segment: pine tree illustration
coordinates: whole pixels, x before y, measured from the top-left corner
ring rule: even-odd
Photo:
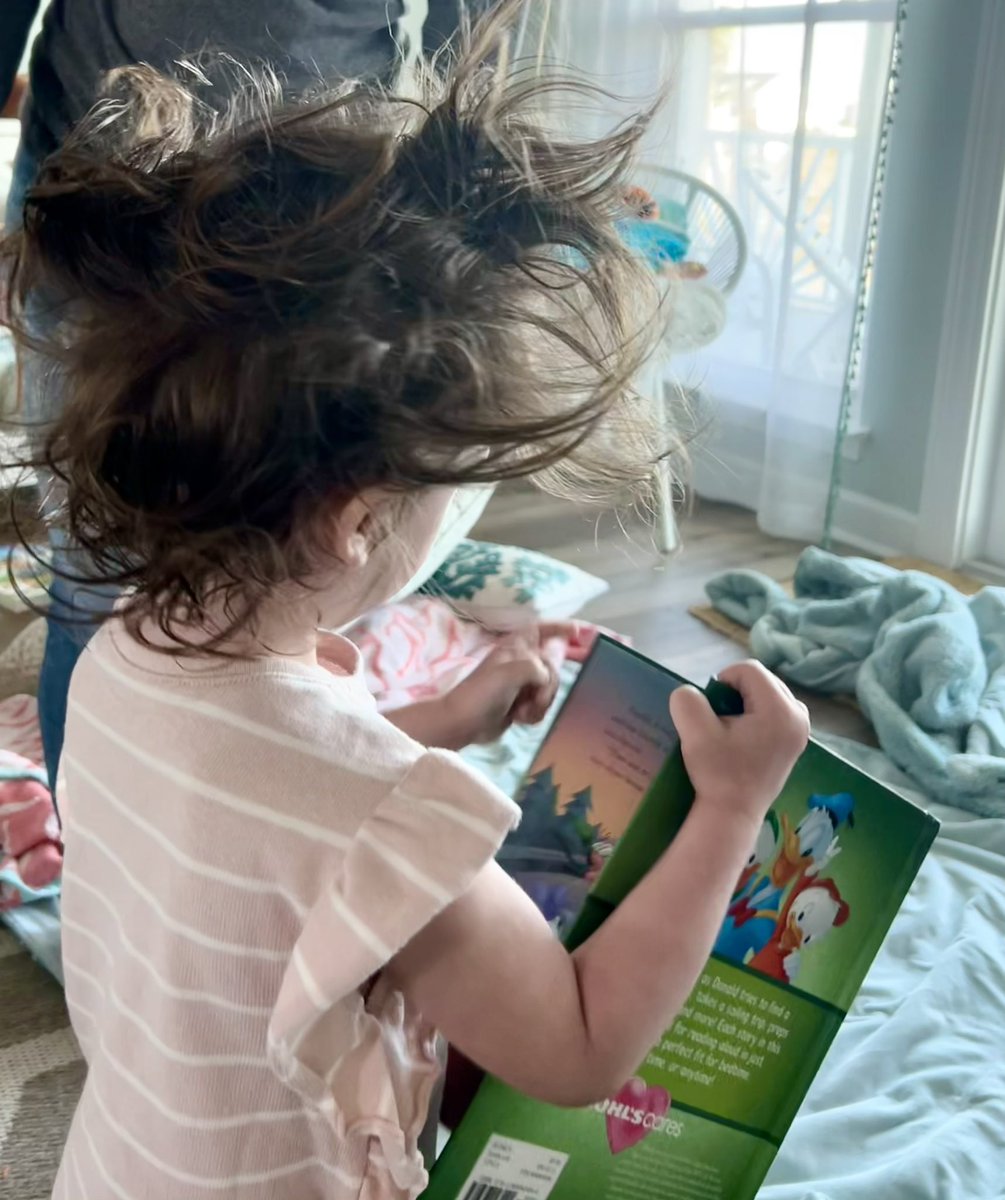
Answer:
[[[523,815],[519,826],[509,837],[510,844],[541,846],[551,845],[553,839],[550,834],[555,824],[558,805],[558,789],[553,778],[553,768],[549,766],[536,773],[527,780],[519,800]]]
[[[562,849],[566,852],[571,864],[585,872],[588,866],[591,847],[600,837],[600,826],[594,824],[589,820],[592,808],[592,788],[587,786],[574,794],[555,826],[555,835]]]
[[[529,854],[509,854],[505,862],[510,870],[531,870],[544,868],[565,870],[582,877],[589,868],[591,848],[602,836],[601,826],[591,823],[592,789],[588,786],[575,793],[561,811],[560,789],[554,778],[553,768],[549,765],[528,778],[519,798],[522,814],[521,824],[507,837],[507,847],[527,848]]]

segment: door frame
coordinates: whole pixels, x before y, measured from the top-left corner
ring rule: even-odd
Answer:
[[[997,450],[1005,430],[1005,128],[1005,70],[1005,5],[995,0],[980,0],[980,50],[974,82],[946,293],[926,457],[923,469],[916,551],[920,556],[950,567],[972,564],[984,569],[987,518]]]

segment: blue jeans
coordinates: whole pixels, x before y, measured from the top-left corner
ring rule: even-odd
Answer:
[[[55,531],[50,537],[54,575],[47,618],[47,636],[38,689],[39,720],[47,770],[51,785],[55,787],[64,734],[70,679],[75,665],[95,626],[86,617],[108,615],[118,594],[113,587],[83,587],[72,582],[75,574],[88,574],[87,565]],[[39,165],[26,150],[23,141],[15,160],[6,213],[6,228],[12,229],[21,223],[25,193],[33,181]],[[37,362],[27,353],[23,356],[22,373],[25,416],[30,423],[42,423],[51,413],[51,406],[44,403]],[[27,320],[33,319],[29,300]],[[41,316],[38,321],[41,333],[44,329]]]

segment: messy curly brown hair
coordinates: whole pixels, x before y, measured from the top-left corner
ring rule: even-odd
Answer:
[[[651,278],[620,241],[615,228],[627,171],[646,119],[633,118],[599,141],[570,141],[553,135],[537,114],[541,101],[584,85],[505,63],[506,25],[519,5],[507,2],[474,30],[445,66],[425,71],[418,99],[356,83],[291,103],[266,73],[249,73],[223,115],[204,99],[205,76],[191,64],[170,80],[143,66],[114,72],[108,96],[45,166],[25,202],[23,229],[4,243],[14,333],[53,366],[64,405],[45,433],[38,461],[65,495],[58,518],[95,564],[95,577],[130,589],[125,611],[136,628],[151,615],[167,631],[180,615],[198,620],[211,593],[225,593],[234,628],[252,621],[263,598],[284,581],[308,582],[327,552],[321,514],[370,486],[400,491],[531,477],[548,490],[600,502],[624,500],[647,485],[660,450],[632,383],[655,335]],[[41,340],[25,316],[43,296],[55,333]]]

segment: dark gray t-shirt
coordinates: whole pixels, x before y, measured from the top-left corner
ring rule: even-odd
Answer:
[[[176,59],[208,49],[224,50],[246,62],[267,62],[287,76],[293,89],[311,84],[319,77],[389,77],[397,54],[392,34],[403,11],[403,0],[53,0],[31,58],[31,109],[24,133],[29,150],[40,158],[51,151],[94,102],[103,73],[117,66],[142,62],[167,70]],[[430,0],[426,34],[427,47],[452,32],[456,25],[458,0]]]

